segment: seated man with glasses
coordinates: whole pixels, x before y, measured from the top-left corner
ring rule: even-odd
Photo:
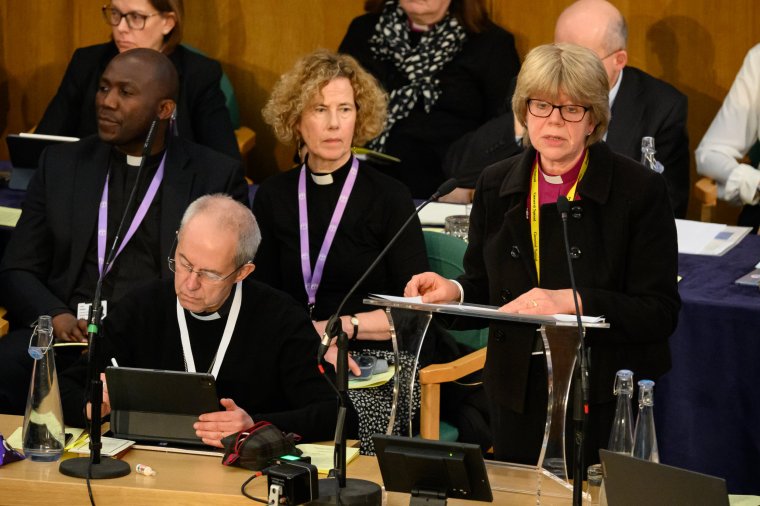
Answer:
[[[664,167],[663,175],[667,185],[671,205],[677,218],[685,218],[690,190],[689,173],[689,150],[686,126],[688,98],[669,84],[627,64],[627,24],[621,13],[607,0],[578,0],[563,11],[556,21],[554,43],[572,43],[591,49],[602,61],[608,77],[611,118],[605,141],[612,150],[635,160],[641,160],[641,137],[649,136],[655,138],[656,158]],[[445,172],[456,176],[463,175],[472,185],[484,167],[520,152],[522,148],[517,141],[523,136],[510,111],[464,137],[450,148],[444,163]]]
[[[248,208],[228,196],[216,194],[202,197],[191,204],[183,216],[174,252],[167,262],[175,278],[151,283],[128,294],[104,321],[98,370],[103,371],[113,358],[122,366],[210,373],[215,376],[221,406],[218,412],[203,414],[195,424],[196,434],[207,444],[220,447],[222,437],[250,427],[256,421],[269,421],[285,432],[294,432],[309,441],[330,439],[333,435],[336,419],[336,394],[318,372],[316,356],[319,340],[307,315],[287,294],[248,278],[254,267],[253,260],[261,238],[255,219]],[[62,375],[61,386],[66,424],[84,424],[86,363],[85,359]],[[104,397],[104,415],[109,411],[107,393]]]

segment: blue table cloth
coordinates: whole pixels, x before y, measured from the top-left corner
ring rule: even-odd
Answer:
[[[760,494],[760,292],[757,288],[735,285],[735,280],[751,271],[760,259],[760,236],[751,235],[722,257],[679,255],[679,273],[683,278],[679,285],[682,304],[677,330],[670,339],[674,367],[656,385],[655,417],[661,462],[696,471],[726,478],[730,494]]]

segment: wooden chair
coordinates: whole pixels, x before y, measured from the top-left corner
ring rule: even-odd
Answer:
[[[443,364],[432,364],[420,370],[419,377],[421,388],[420,436],[426,439],[438,439],[454,441],[458,438],[458,430],[449,424],[440,420],[441,384],[458,380],[483,368],[485,363],[488,329],[468,331],[449,331],[457,341],[477,350],[454,361]],[[462,260],[467,246],[463,240],[438,232],[424,231],[424,234],[431,270],[447,278],[454,278],[463,272]]]
[[[702,177],[695,183],[693,195],[700,204],[700,221],[707,222],[713,221],[717,204],[717,185],[715,181],[707,177]]]
[[[0,338],[8,334],[9,330],[9,322],[5,318],[7,311],[4,307],[0,306]]]

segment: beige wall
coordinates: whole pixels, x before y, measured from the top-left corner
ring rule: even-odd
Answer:
[[[362,0],[185,0],[187,13],[185,41],[219,60],[235,85],[243,122],[257,131],[258,144],[249,160],[249,173],[257,179],[288,166],[291,149],[277,145],[260,116],[260,111],[277,76],[291,65],[298,56],[318,47],[336,49],[350,20],[362,12]],[[696,146],[722,101],[747,50],[760,40],[760,3],[755,0],[619,0],[614,2],[629,20],[629,63],[673,84],[689,96],[689,127],[692,149]],[[105,0],[0,0],[2,49],[0,53],[0,128],[4,134],[27,129],[36,124],[59,83],[71,54],[76,47],[106,41],[110,30],[101,20],[99,9]],[[521,56],[535,45],[551,41],[555,17],[571,1],[545,0],[541,2],[502,0],[485,0],[494,20],[515,35]],[[7,158],[4,142],[0,148],[0,158]]]

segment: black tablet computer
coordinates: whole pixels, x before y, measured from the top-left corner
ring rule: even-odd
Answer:
[[[108,391],[111,406],[110,427],[115,437],[137,441],[173,445],[204,445],[196,435],[193,425],[201,414],[220,410],[214,378],[211,374],[121,367],[107,367],[106,372]]]

